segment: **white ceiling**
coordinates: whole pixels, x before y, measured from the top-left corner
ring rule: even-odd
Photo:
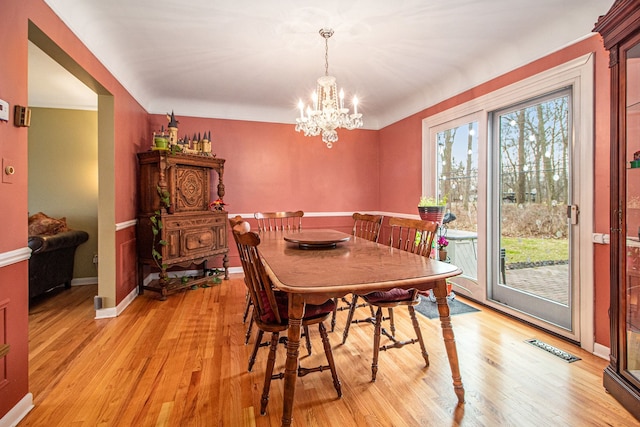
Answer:
[[[366,128],[378,129],[454,95],[588,36],[599,16],[607,12],[614,0],[326,0],[321,2],[304,0],[109,0],[44,0],[52,9],[148,112],[164,114],[173,110],[178,115],[289,123],[295,122],[299,97],[308,102],[317,78],[324,74],[324,41],[317,32],[328,26],[336,31],[329,40],[329,72],[345,90],[348,100],[357,93]],[[48,82],[57,74],[45,60],[49,58],[36,48],[30,50],[29,105],[44,107],[49,96],[59,104],[61,99],[70,100],[78,106],[88,102],[82,98],[72,99],[76,89]],[[95,94],[89,93],[89,103],[95,102]]]

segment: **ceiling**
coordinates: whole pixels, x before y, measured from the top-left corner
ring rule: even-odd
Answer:
[[[317,78],[324,74],[324,40],[317,31],[328,26],[336,32],[329,40],[329,72],[345,90],[347,100],[357,94],[366,129],[379,129],[440,101],[548,54],[589,35],[599,16],[607,12],[614,0],[327,0],[323,1],[291,0],[256,1],[252,0],[44,0],[62,20],[148,112],[163,114],[173,110],[177,115],[294,123],[299,99],[309,102]],[[29,105],[62,107],[61,99],[78,109],[83,104],[96,106],[96,95],[79,82],[68,83],[69,75],[35,46],[31,46],[29,60]]]

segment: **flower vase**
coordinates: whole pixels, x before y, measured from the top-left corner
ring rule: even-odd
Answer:
[[[443,249],[442,249],[438,251],[439,260],[442,261],[446,261],[447,259],[447,251]]]

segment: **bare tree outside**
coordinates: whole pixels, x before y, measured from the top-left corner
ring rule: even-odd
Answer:
[[[560,96],[502,114],[499,120],[501,193],[501,236],[509,238],[526,238],[568,240],[566,213],[570,161],[569,132],[569,96]],[[447,208],[458,217],[449,227],[461,230],[477,231],[478,150],[477,143],[477,123],[471,123],[437,133],[438,155],[438,197],[447,199]],[[564,250],[558,254],[550,253],[556,261],[568,261],[568,252]],[[533,260],[532,256],[524,254],[522,259],[512,256],[519,261]]]

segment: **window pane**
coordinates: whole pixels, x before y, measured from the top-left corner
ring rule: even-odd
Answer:
[[[476,232],[477,228],[478,155],[478,122],[474,122],[453,128],[437,133],[438,156],[437,154],[438,200],[446,198],[448,210],[456,216],[456,220],[448,225],[452,228]]]
[[[440,201],[446,199],[449,216],[445,216],[445,223],[449,217],[450,222],[444,224],[440,231],[448,241],[447,251],[449,261],[463,269],[465,277],[477,280],[477,213],[478,191],[478,122],[471,122],[466,124],[437,133],[436,137],[437,147],[437,196]]]
[[[567,221],[567,206],[569,202],[570,140],[569,127],[569,95],[549,97],[542,101],[532,101],[515,109],[499,115],[500,171],[500,247],[501,251],[500,282],[511,288],[567,306],[569,302],[569,227]],[[543,273],[548,275],[543,284],[531,278],[539,278]]]

